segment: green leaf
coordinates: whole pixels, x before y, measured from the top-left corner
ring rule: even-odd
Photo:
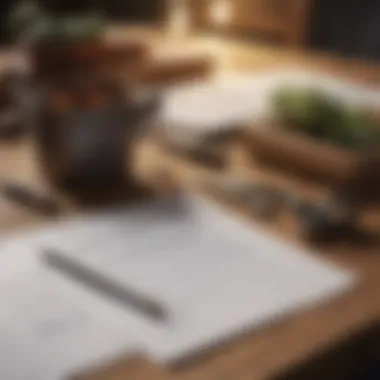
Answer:
[[[104,24],[102,18],[97,14],[91,14],[84,16],[74,16],[67,18],[63,21],[62,28],[62,32],[65,40],[72,41],[84,41],[93,39],[97,37],[102,33]]]
[[[11,33],[24,43],[34,44],[55,41],[60,42],[85,41],[93,39],[97,37],[103,32],[104,22],[101,12],[93,11],[80,16],[68,16],[57,18],[40,8],[37,2],[33,0],[23,0],[15,6],[10,15],[8,21]]]
[[[30,44],[36,44],[54,41],[60,35],[59,29],[59,25],[52,19],[48,18],[44,18],[39,20],[39,21],[30,26],[21,34],[20,39],[23,43]]]
[[[44,17],[44,13],[40,7],[34,1],[30,0],[24,0],[16,5],[11,11],[8,17],[8,25],[13,35],[17,35],[21,33],[25,30]]]
[[[349,109],[341,104],[336,99],[312,89],[304,88],[281,88],[273,97],[273,103],[276,115],[286,122],[287,127],[295,128],[299,131],[321,140],[330,142],[336,145],[348,148],[361,148],[380,143],[380,128],[370,121],[364,112],[353,109]]]

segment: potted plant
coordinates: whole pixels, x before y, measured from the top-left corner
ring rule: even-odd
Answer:
[[[312,88],[284,87],[277,90],[271,100],[274,113],[274,117],[262,128],[253,128],[249,130],[247,140],[250,148],[256,156],[274,165],[289,169],[297,174],[301,173],[331,183],[340,183],[351,176],[363,154],[374,149],[378,149],[380,142],[380,131],[379,120],[373,116],[370,110],[365,107],[346,104],[342,99],[334,97],[327,92],[323,92]]]
[[[144,46],[138,43],[130,43],[126,45],[113,45],[106,42],[104,37],[107,24],[104,16],[101,11],[97,9],[94,0],[20,0],[9,15],[9,26],[16,41],[29,48],[33,72],[38,77],[60,76],[77,72],[87,72],[111,65],[119,64],[129,58],[140,60],[145,52]]]

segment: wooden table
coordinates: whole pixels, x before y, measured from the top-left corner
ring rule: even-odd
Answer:
[[[378,291],[380,287],[380,255],[375,254],[378,248],[343,247],[321,253],[340,265],[352,269],[363,277],[361,284],[348,294],[327,304],[296,313],[282,322],[247,335],[190,362],[181,364],[172,368],[161,369],[149,362],[149,358],[123,358],[105,369],[98,369],[93,374],[77,377],[86,380],[118,380],[130,378],[142,380],[169,379],[198,380],[230,380],[309,379],[343,379],[359,365],[364,365],[369,356],[380,358],[380,352],[376,352],[376,343],[380,335],[380,307]],[[169,40],[155,31],[132,29],[127,35],[138,35],[149,40],[157,49],[164,48],[212,52],[219,76],[225,72],[266,69],[282,64],[309,67],[368,83],[374,84],[380,79],[380,67],[362,62],[345,61],[327,57],[305,56],[286,50],[279,50],[266,46],[244,44],[208,36],[198,36],[181,42]],[[216,175],[213,171],[170,156],[151,143],[145,143],[136,152],[136,172],[143,181],[153,177],[165,168],[184,186],[197,189],[203,176]],[[42,181],[30,141],[0,145],[0,175],[4,178],[11,178],[42,186]],[[286,177],[282,174],[265,169],[258,164],[252,164],[238,145],[230,148],[230,170],[254,178],[260,177],[291,186],[308,195],[317,196],[325,190],[303,181]],[[36,223],[46,223],[42,219],[0,200],[0,225],[3,230],[20,230]],[[297,244],[302,244],[296,222],[288,215],[269,227]],[[113,30],[112,38],[122,38],[126,30]],[[235,211],[244,214],[241,209]]]

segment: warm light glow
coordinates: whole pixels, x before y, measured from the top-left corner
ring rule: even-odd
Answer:
[[[191,18],[189,8],[188,0],[170,0],[169,5],[169,30],[171,35],[176,36],[184,36],[188,34],[190,30],[191,26]]]
[[[227,25],[231,22],[232,16],[232,6],[233,0],[214,0],[211,5],[210,12],[210,16],[212,21],[217,25]]]

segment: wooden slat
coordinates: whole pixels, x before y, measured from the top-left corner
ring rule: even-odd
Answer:
[[[137,358],[125,358],[115,362],[105,367],[97,368],[90,372],[85,374],[75,376],[68,380],[142,380],[174,380],[174,377],[170,375],[170,374],[149,361],[139,357]]]
[[[141,74],[141,82],[147,85],[159,86],[166,85],[170,85],[174,83],[188,82],[188,81],[204,79],[206,77],[212,72],[213,67],[211,58],[201,56],[199,57],[169,60],[171,59],[153,61],[147,65]]]
[[[304,47],[308,43],[310,22],[311,13],[314,0],[292,0],[291,14],[287,26],[285,29],[286,40],[287,40],[289,44],[295,47]]]
[[[314,0],[283,0],[284,4],[276,11],[276,2],[271,2],[268,0],[225,0],[230,1],[233,11],[233,15],[229,24],[219,27],[225,31],[243,31],[253,33],[257,32],[273,34],[278,36],[290,45],[299,47],[305,45],[308,40],[308,31],[311,6]],[[217,27],[212,22],[210,15],[210,10],[213,4],[218,2],[218,0],[194,0],[190,2],[192,9],[193,19],[196,25],[204,27]]]

